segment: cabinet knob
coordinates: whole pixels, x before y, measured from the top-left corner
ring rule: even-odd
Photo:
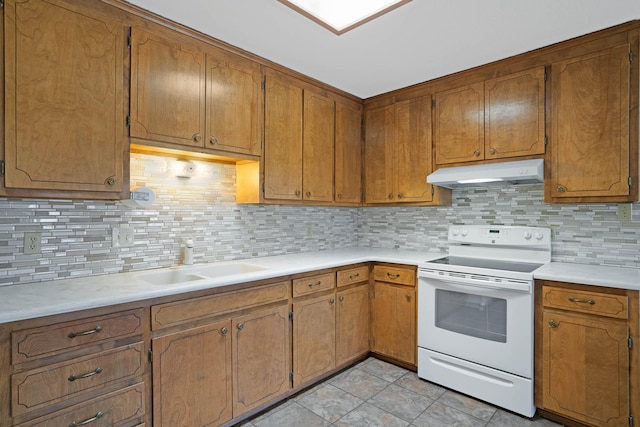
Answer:
[[[194,134],[192,138],[193,138],[194,141],[199,142],[201,141],[201,135],[199,133],[195,133],[197,134]]]
[[[562,186],[563,185],[558,185],[556,189],[557,192],[562,193],[566,192],[566,187]]]
[[[227,334],[228,333],[228,329],[225,327],[223,327],[220,331],[221,335],[223,335],[223,336]]]
[[[407,301],[410,302],[411,300],[411,295],[407,294],[405,296]]]
[[[339,299],[340,302],[343,302],[344,300],[344,296],[340,296]]]
[[[496,154],[497,150],[494,148],[490,148],[489,151],[489,153],[493,155]]]
[[[115,177],[114,176],[110,176],[112,177],[107,178],[106,183],[111,186],[115,185],[117,181]]]
[[[550,319],[549,324],[552,328],[556,328],[558,325],[558,323],[553,320],[551,320]]]
[[[335,299],[333,298],[331,298],[329,302],[331,303],[329,304],[334,304],[335,303]]]
[[[338,193],[337,197],[339,198],[337,199],[342,199],[342,197],[343,197],[341,193]]]
[[[301,191],[300,190],[296,190],[295,193],[296,196],[300,196],[301,195]]]
[[[403,198],[403,194],[402,193],[398,193],[397,197],[399,198],[397,199],[402,199]]]
[[[311,196],[311,192],[309,191],[307,191],[306,194],[307,197],[310,197]]]
[[[218,142],[217,138],[213,136],[210,139],[210,144],[213,145],[217,144]]]
[[[475,157],[480,156],[481,152],[479,150],[475,150],[473,154],[474,154]]]
[[[388,199],[391,200],[393,199],[393,193],[389,193],[388,195]]]
[[[242,330],[244,328],[244,324],[242,323],[241,323],[237,325],[237,329],[240,330]]]

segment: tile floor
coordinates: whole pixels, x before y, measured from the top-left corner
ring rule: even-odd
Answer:
[[[242,427],[288,427],[292,426],[315,427],[337,426],[342,427],[365,427],[378,426],[383,427],[410,426],[415,427],[464,426],[508,427],[527,426],[544,427],[559,426],[559,424],[537,417],[532,420],[527,419],[420,379],[415,373],[374,358],[369,358],[357,365],[300,394],[293,397],[267,412],[243,423]]]

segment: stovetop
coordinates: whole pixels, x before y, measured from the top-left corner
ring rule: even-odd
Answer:
[[[429,261],[428,263],[441,264],[441,265],[454,266],[471,267],[476,268],[518,272],[525,273],[531,273],[544,264],[537,263],[527,263],[498,260],[475,258],[473,258],[450,256],[445,257]]]

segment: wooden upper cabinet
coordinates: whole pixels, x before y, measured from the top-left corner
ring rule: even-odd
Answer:
[[[220,50],[211,50],[206,57],[207,81],[206,127],[207,131],[205,144],[207,148],[259,156],[261,152],[261,146],[264,117],[263,109],[262,74],[261,66],[257,63],[250,61]]]
[[[431,96],[423,96],[396,103],[395,121],[397,152],[397,172],[396,197],[399,202],[424,202],[433,200],[432,186],[426,183],[426,177],[432,170],[431,109]]]
[[[545,153],[545,75],[544,66],[533,69],[485,81],[485,159],[494,159],[541,154]]]
[[[303,114],[303,163],[302,167],[303,173],[303,200],[332,202],[333,198],[334,152],[335,118],[335,101],[320,93],[305,89],[304,93]]]
[[[434,121],[436,156],[436,164],[443,165],[491,159],[500,159],[545,154],[545,75],[544,66],[437,93],[435,99]]]
[[[626,43],[589,54],[557,62],[551,65],[551,109],[550,159],[545,182],[545,201],[596,201],[608,197],[614,197],[616,201],[637,200],[637,189],[635,195],[630,195],[630,143],[638,144],[637,133],[630,139],[630,45]],[[637,61],[633,66],[637,69]]]
[[[351,102],[336,101],[335,122],[335,177],[334,181],[335,189],[334,200],[339,203],[359,204],[362,200],[362,107],[359,103]]]
[[[473,161],[484,158],[484,82],[474,84],[436,93],[435,98],[434,129],[436,163],[440,165],[447,164]]]
[[[431,117],[430,110],[431,96],[422,96],[381,107],[368,110],[365,119],[366,130],[365,151],[365,197],[367,203],[429,202],[433,200],[432,187],[426,183],[426,177],[432,170]]]
[[[53,190],[88,193],[92,198],[115,199],[121,191],[128,188],[123,172],[128,152],[124,119],[123,96],[125,29],[122,24],[104,16],[61,1],[7,0],[4,4],[5,118],[5,171],[4,182],[6,189]]]
[[[367,110],[365,114],[365,199],[366,203],[384,203],[393,202],[394,198],[395,146],[394,147],[395,133],[394,123],[395,119],[395,104]]]
[[[131,79],[131,115],[130,136],[149,140],[202,148],[205,135],[205,55],[201,52],[197,51],[136,28],[132,28]]]
[[[302,115],[303,89],[294,83],[292,79],[267,70],[266,75],[265,112],[264,184],[264,199],[302,200],[302,136],[303,126]]]

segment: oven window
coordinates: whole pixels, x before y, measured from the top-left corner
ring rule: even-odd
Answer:
[[[436,289],[435,314],[436,327],[462,334],[487,340],[506,343],[506,332],[507,300],[440,289]]]

